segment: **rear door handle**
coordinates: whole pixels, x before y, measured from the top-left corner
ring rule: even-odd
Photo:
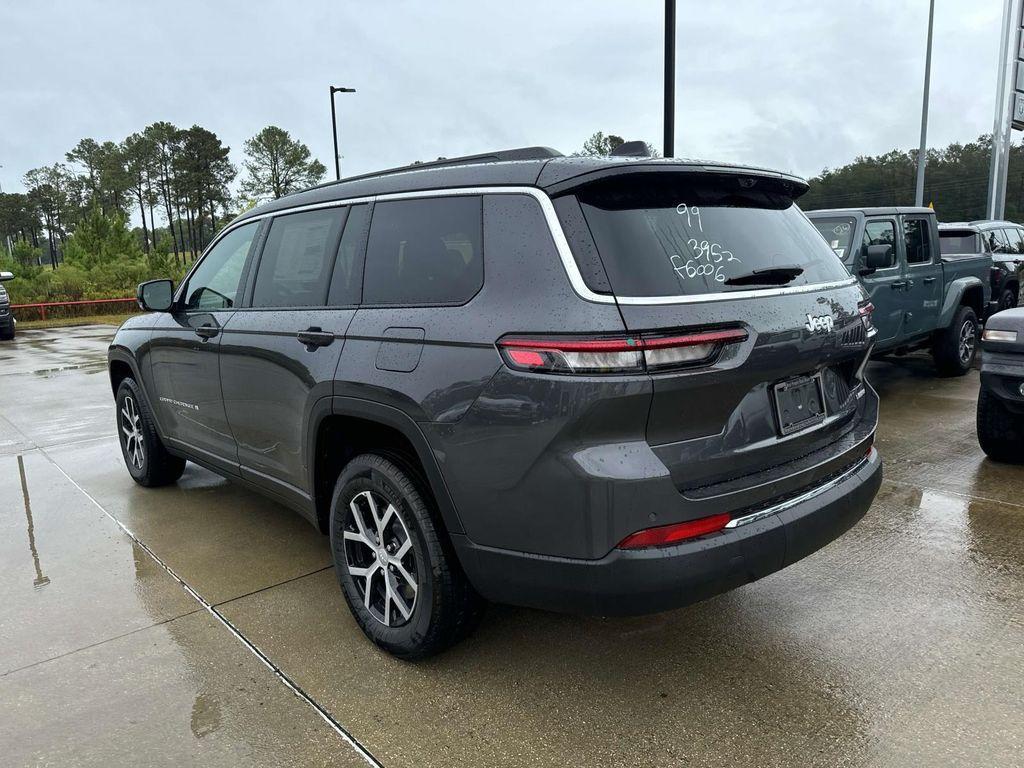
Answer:
[[[220,328],[209,324],[205,324],[195,329],[195,334],[200,337],[206,340],[216,337],[220,332]]]
[[[927,277],[923,279],[923,283],[928,284],[934,283],[937,279],[934,277]]]
[[[891,289],[895,290],[899,290],[907,286],[904,281],[897,281],[892,283],[891,284]]]
[[[334,334],[330,332],[325,332],[319,327],[314,326],[304,331],[297,333],[296,337],[300,342],[308,347],[320,347],[330,345],[334,340]]]

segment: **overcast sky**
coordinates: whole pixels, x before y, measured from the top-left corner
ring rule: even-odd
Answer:
[[[662,2],[423,0],[419,2],[330,0],[165,2],[3,0],[0,13],[0,181],[5,191],[19,190],[26,170],[58,161],[81,137],[118,141],[158,119],[213,129],[231,149],[233,162],[241,166],[243,141],[272,123],[304,141],[328,168],[332,167],[328,84],[357,87],[358,93],[337,96],[344,174],[349,175],[425,159],[527,145],[548,145],[569,154],[597,129],[662,146]],[[919,137],[928,1],[924,0],[678,0],[676,155],[765,165],[809,176],[862,155],[916,147]],[[969,140],[992,130],[1002,0],[937,0],[929,146]]]

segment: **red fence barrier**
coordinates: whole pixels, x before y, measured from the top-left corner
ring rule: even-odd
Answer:
[[[47,319],[47,311],[55,312],[59,316],[76,316],[77,308],[111,305],[122,305],[129,304],[137,309],[137,302],[135,297],[122,298],[55,302],[20,304],[11,305],[11,309],[20,320],[27,319],[19,315],[18,310],[37,310],[39,319],[43,320]],[[80,316],[87,316],[97,312],[82,312]],[[66,313],[59,311],[63,309],[69,310]]]

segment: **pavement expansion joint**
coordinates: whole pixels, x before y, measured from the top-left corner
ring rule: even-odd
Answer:
[[[182,578],[144,542],[120,520],[112,514],[66,472],[43,448],[38,448],[40,452],[54,465],[56,469],[100,511],[109,518],[216,620],[223,626],[287,688],[308,706],[368,764],[377,768],[383,768],[382,764],[342,725],[321,705],[308,694],[273,662],[255,643],[248,638],[226,617]]]

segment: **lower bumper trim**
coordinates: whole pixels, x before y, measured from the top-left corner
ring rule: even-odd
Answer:
[[[758,511],[731,520],[724,528],[735,528],[758,521],[810,500],[830,490],[843,482],[862,468],[865,464],[869,462],[875,450],[873,446],[867,455],[854,465],[839,475],[807,491],[796,496]]]

